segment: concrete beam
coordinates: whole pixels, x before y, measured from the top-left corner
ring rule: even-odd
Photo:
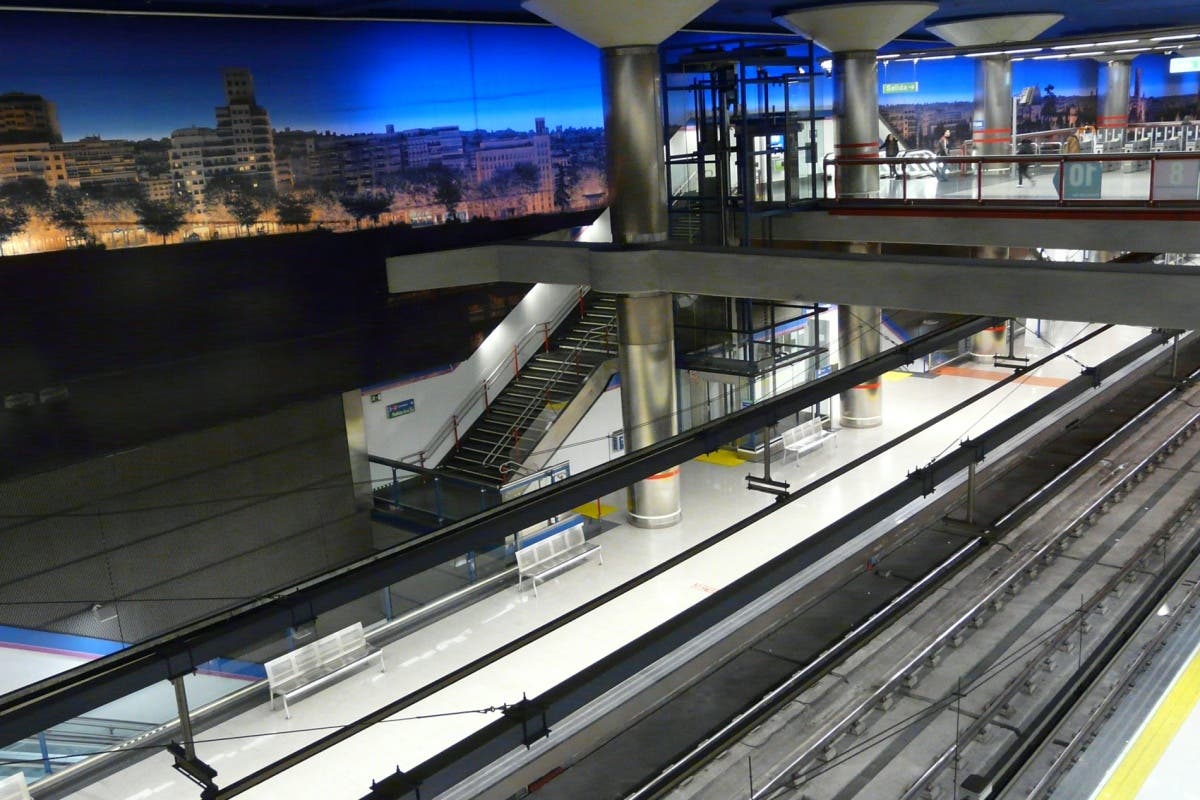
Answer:
[[[777,216],[771,221],[774,240],[807,241],[878,241],[891,243],[1119,251],[1183,253],[1200,252],[1200,218],[1194,213],[1154,211],[1137,213],[1099,209],[1086,211],[1051,208],[999,210],[995,209],[917,209],[898,207],[893,209],[821,210]]]
[[[628,248],[551,244],[506,244],[388,259],[389,290],[401,292],[491,281],[573,283],[612,293],[656,291],[788,301],[799,300],[1002,317],[1029,317],[1188,329],[1200,327],[1200,306],[1197,302],[1200,268],[1139,264],[1105,264],[991,260],[948,257],[818,253],[798,250],[672,246]]]

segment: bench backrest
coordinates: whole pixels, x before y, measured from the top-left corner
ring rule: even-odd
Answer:
[[[517,550],[516,553],[519,570],[524,570],[584,543],[585,540],[582,523],[558,532]]]
[[[319,669],[322,665],[366,649],[365,635],[361,622],[357,622],[352,625],[265,663],[269,684],[274,686],[293,678]]]
[[[31,800],[31,796],[27,787],[26,780],[22,773],[18,773],[7,778],[0,779],[0,800]]]

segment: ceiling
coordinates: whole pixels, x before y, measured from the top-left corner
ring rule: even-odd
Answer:
[[[349,18],[495,22],[541,24],[541,19],[521,9],[520,0],[82,0],[30,0],[9,6],[15,9],[92,10],[137,13],[186,13],[264,16],[298,16],[328,19]],[[942,0],[937,12],[908,31],[902,38],[912,44],[942,41],[925,30],[925,23],[933,24],[967,17],[1022,13],[1060,13],[1065,17],[1038,39],[1093,36],[1121,31],[1190,27],[1200,29],[1200,3],[1196,0]],[[784,0],[719,0],[688,27],[695,30],[783,34],[784,30],[772,22],[775,13],[792,8],[830,4],[826,2],[788,2]],[[671,0],[646,0],[664,4]],[[597,0],[598,8],[603,9],[603,0]]]

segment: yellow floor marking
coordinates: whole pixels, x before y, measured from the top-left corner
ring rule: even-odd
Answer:
[[[911,373],[895,371],[891,371],[886,373],[882,376],[884,381],[889,382],[893,382],[903,380],[912,377]]]
[[[616,512],[616,507],[599,503],[593,502],[578,507],[574,509],[575,512],[582,515],[590,518],[597,519],[604,517]]]
[[[1170,689],[1151,718],[1143,728],[1097,796],[1095,800],[1132,800],[1138,793],[1156,766],[1177,732],[1195,708],[1200,697],[1200,654],[1196,654]]]
[[[720,450],[714,452],[697,456],[694,460],[726,467],[736,467],[745,463],[745,460],[732,453],[727,451]]]

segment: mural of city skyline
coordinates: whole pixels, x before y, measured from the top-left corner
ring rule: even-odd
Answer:
[[[974,110],[974,61],[964,58],[895,62],[884,62],[879,69],[880,114],[898,131],[905,148],[929,148],[944,129],[950,129],[955,142],[970,140]],[[1018,109],[1018,132],[1031,132],[1095,124],[1102,72],[1101,64],[1092,59],[1065,59],[1057,60],[1013,59],[1012,84],[1014,93],[1025,87],[1035,88],[1035,101]],[[1200,118],[1200,73],[1170,74],[1168,56],[1157,54],[1138,55],[1132,63],[1130,122],[1174,121],[1187,117]],[[884,94],[884,84],[904,84],[905,91]]]
[[[557,29],[408,23],[345,23],[61,14],[5,13],[0,70],[0,255],[73,247],[127,246],[322,227],[337,230],[369,224],[429,224],[588,208],[604,201],[602,107],[597,49]]]

